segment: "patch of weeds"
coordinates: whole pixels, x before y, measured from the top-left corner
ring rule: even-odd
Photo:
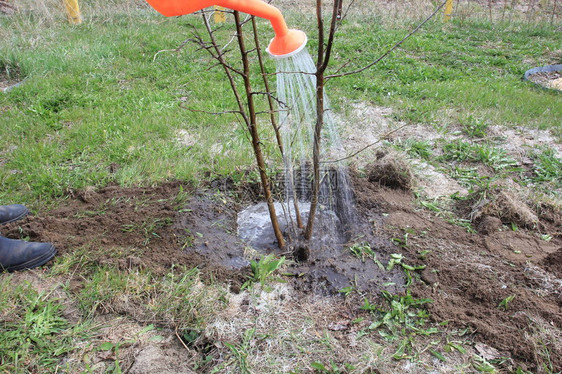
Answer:
[[[139,318],[162,321],[181,329],[200,329],[202,323],[226,304],[226,291],[220,287],[211,284],[203,287],[199,279],[199,270],[173,266],[165,276],[155,275],[148,271],[144,270],[133,272],[123,271],[113,267],[101,266],[92,270],[90,274],[83,274],[86,280],[76,295],[78,306],[84,315],[92,315],[98,312],[107,313],[126,310],[133,311]]]
[[[157,319],[164,320],[180,329],[190,329],[201,330],[204,323],[213,315],[224,308],[228,303],[226,290],[216,285],[203,286],[199,278],[199,268],[190,269],[183,267],[174,267],[164,278],[156,277],[151,281],[151,293],[144,292],[144,302],[148,307],[150,311]]]
[[[477,144],[475,147],[475,155],[476,161],[482,162],[483,164],[492,168],[496,171],[517,171],[514,167],[518,164],[513,158],[509,157],[504,149],[493,147],[486,144]]]
[[[487,136],[487,129],[489,125],[486,121],[476,118],[471,115],[465,119],[460,121],[462,126],[463,132],[467,135],[472,138],[483,138]]]
[[[496,171],[505,170],[509,168],[512,168],[517,165],[516,161],[507,155],[505,150],[491,146],[487,144],[470,143],[463,140],[458,139],[447,143],[442,147],[443,155],[438,158],[442,161],[476,162],[480,162]]]
[[[534,162],[534,166],[533,170],[535,175],[531,180],[538,182],[552,182],[558,188],[562,187],[562,160],[558,158],[554,150],[547,147],[538,152],[533,153],[531,156]]]
[[[444,154],[438,158],[441,160],[446,161],[473,161],[472,153],[473,149],[472,144],[462,140],[455,140],[445,144],[442,148]]]
[[[74,216],[74,217],[79,219],[84,218],[101,216],[105,214],[107,210],[105,209],[101,209],[97,210],[86,210],[77,212]]]
[[[13,286],[10,277],[4,277],[0,282],[0,312],[0,326],[0,371],[17,373],[22,372],[38,372],[53,371],[60,365],[62,356],[78,348],[76,344],[79,339],[87,339],[91,333],[89,324],[80,323],[72,325],[63,317],[61,304],[56,300],[49,298],[50,293],[43,292],[39,293],[30,284]]]
[[[383,307],[372,304],[365,298],[362,309],[370,312],[376,319],[364,330],[359,335],[363,335],[376,330],[386,340],[390,342],[399,341],[398,348],[392,357],[396,359],[411,359],[416,357],[417,355],[413,350],[412,344],[415,336],[421,335],[428,336],[439,333],[439,329],[434,327],[424,328],[429,318],[429,313],[422,306],[433,301],[429,298],[419,299],[414,299],[408,289],[405,295],[393,295],[386,291],[382,291],[382,295],[387,303],[387,307]]]
[[[250,343],[254,336],[256,332],[255,328],[250,328],[244,332],[243,340],[241,344],[237,346],[233,344],[226,342],[224,343],[226,347],[230,349],[237,363],[238,363],[239,373],[244,374],[249,374],[251,373],[248,367],[246,359],[248,355],[248,351],[250,347]]]
[[[87,247],[81,247],[73,251],[56,256],[50,272],[50,276],[65,275],[75,272],[88,273],[89,269],[93,267],[96,261],[95,261],[91,252]]]
[[[316,361],[316,362],[311,363],[311,367],[318,373],[326,373],[335,374],[348,373],[356,370],[356,366],[346,363],[341,366],[337,365],[335,362],[331,361],[329,365],[327,366],[320,362]]]
[[[476,181],[480,179],[481,177],[478,172],[477,168],[466,168],[455,166],[450,170],[449,175],[454,179],[459,181],[461,185],[465,187],[469,187],[473,185]]]
[[[173,222],[171,218],[167,217],[162,219],[158,218],[153,219],[145,221],[140,224],[126,224],[121,227],[122,231],[125,232],[132,233],[138,231],[143,235],[143,240],[142,245],[147,246],[151,240],[157,238],[162,238],[156,231],[167,226],[170,226]]]
[[[281,279],[273,276],[274,272],[280,268],[285,261],[285,257],[276,258],[274,254],[269,254],[269,255],[262,257],[259,261],[251,260],[250,265],[252,273],[252,277],[245,282],[240,289],[245,289],[249,287],[253,284],[259,282],[262,287],[266,290],[270,288],[265,284],[273,280],[279,281]]]
[[[111,303],[120,295],[130,293],[133,291],[129,285],[128,274],[108,267],[101,267],[96,269],[88,280],[88,282],[84,282],[84,286],[77,295],[80,309],[84,315],[93,315],[99,309],[105,312],[109,312],[112,310]]]
[[[395,144],[396,147],[403,150],[411,156],[426,160],[430,160],[433,156],[433,144],[429,141],[417,140],[410,138],[405,141]]]

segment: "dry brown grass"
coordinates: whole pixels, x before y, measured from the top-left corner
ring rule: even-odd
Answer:
[[[553,19],[557,21],[562,13],[562,6],[554,7],[555,0],[547,0],[543,1],[529,0],[518,1],[510,0],[503,0],[490,2],[482,0],[455,1],[453,16],[461,20],[482,18],[496,22],[522,20],[529,22],[549,22]],[[436,3],[428,0],[386,1],[359,0],[353,1],[349,0],[344,2],[343,8],[351,18],[360,17],[374,18],[386,24],[401,23],[426,17],[435,9]],[[85,20],[92,17],[115,14],[131,14],[149,9],[148,4],[142,0],[109,0],[101,2],[90,0],[78,0]],[[66,18],[63,2],[59,0],[17,0],[15,7],[15,13],[20,15],[33,16],[36,22],[51,22]],[[278,7],[285,12],[297,13],[306,17],[313,17],[315,10],[315,1],[279,0],[273,0],[272,4]],[[325,14],[329,14],[330,2],[325,1]]]

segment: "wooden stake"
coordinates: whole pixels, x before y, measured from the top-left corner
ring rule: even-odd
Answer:
[[[64,0],[64,3],[66,10],[69,22],[72,24],[81,24],[82,22],[82,18],[79,7],[78,0]]]
[[[447,0],[445,7],[444,14],[444,21],[446,22],[450,21],[453,9],[453,0]]]
[[[214,6],[214,20],[215,24],[223,23],[226,22],[226,17],[225,8],[220,6]]]

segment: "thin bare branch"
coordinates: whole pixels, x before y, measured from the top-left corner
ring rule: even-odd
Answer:
[[[364,71],[370,68],[375,65],[387,56],[401,45],[405,41],[420,30],[422,26],[426,24],[430,20],[445,6],[446,0],[442,4],[438,6],[430,16],[429,16],[415,28],[402,39],[378,58],[372,62],[365,66],[359,69],[353,71],[342,73],[329,75],[324,78],[328,79],[335,78],[350,75],[356,74]]]
[[[408,126],[410,126],[410,124],[406,124],[395,129],[382,135],[377,141],[370,144],[353,153],[352,154],[342,158],[335,160],[323,161],[320,163],[324,164],[331,163],[336,163],[352,158],[356,156],[360,153],[377,144],[386,139],[391,135],[396,132]]]
[[[226,66],[228,65],[225,60],[215,39],[211,32],[212,30],[209,22],[203,13],[202,17],[207,31],[210,37],[212,45],[217,55],[217,59],[222,62],[223,67],[228,79],[237,103],[239,108],[240,114],[248,128],[250,127],[250,120],[244,109],[244,104],[240,95],[238,91],[236,83],[232,75],[231,70]]]
[[[182,103],[179,104],[180,108],[193,112],[203,113],[213,115],[233,114],[241,114],[241,110],[230,110],[218,112],[213,112],[197,109],[191,108],[186,106]]]
[[[340,19],[341,21],[345,20],[348,14],[348,13],[354,4],[356,0],[351,0],[349,4],[345,11]]]

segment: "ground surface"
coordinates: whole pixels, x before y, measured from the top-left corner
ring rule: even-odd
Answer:
[[[482,344],[490,350],[484,356],[490,360],[502,360],[504,367],[518,366],[537,371],[536,363],[543,360],[537,354],[543,345],[550,353],[551,365],[555,372],[561,368],[562,290],[562,248],[560,211],[544,210],[539,217],[544,232],[553,233],[550,241],[541,240],[533,231],[514,231],[503,225],[498,217],[486,216],[479,221],[477,233],[467,233],[464,228],[450,224],[416,204],[410,192],[386,187],[356,175],[354,181],[359,218],[358,242],[369,242],[385,265],[391,253],[400,253],[409,265],[425,265],[426,269],[416,271],[412,288],[414,297],[434,300],[427,307],[434,322],[449,321],[448,328],[469,329],[471,344]],[[244,265],[245,247],[236,236],[236,212],[251,202],[254,188],[225,189],[228,184],[221,181],[221,190],[195,191],[176,182],[152,188],[123,188],[112,186],[99,190],[87,189],[68,199],[59,208],[7,226],[5,233],[11,237],[53,242],[59,250],[59,256],[69,255],[78,249],[84,250],[91,261],[129,271],[144,269],[156,274],[164,274],[171,264],[200,267],[204,280],[213,280],[230,286],[231,291],[238,292],[249,275],[248,267]],[[381,270],[371,261],[363,262],[350,254],[346,247],[331,248],[330,257],[323,253],[313,253],[309,262],[285,267],[286,279],[294,290],[290,298],[306,300],[309,294],[342,300],[338,308],[350,320],[366,314],[357,307],[348,307],[338,295],[338,289],[354,285],[355,279],[360,294],[380,301],[380,290],[385,289],[398,294],[404,283],[402,276]],[[136,358],[129,357],[132,367],[137,367],[151,349],[160,357],[164,348],[136,344]],[[133,320],[141,314],[142,306],[131,304],[119,313]],[[81,278],[70,278],[70,296],[76,298],[82,289]],[[497,306],[511,295],[513,299],[505,310]],[[355,334],[346,325],[342,327],[342,335]],[[246,259],[257,258],[255,253],[246,253]],[[391,238],[406,239],[392,245]],[[109,307],[109,320],[116,318]],[[382,286],[387,281],[395,284]]]

